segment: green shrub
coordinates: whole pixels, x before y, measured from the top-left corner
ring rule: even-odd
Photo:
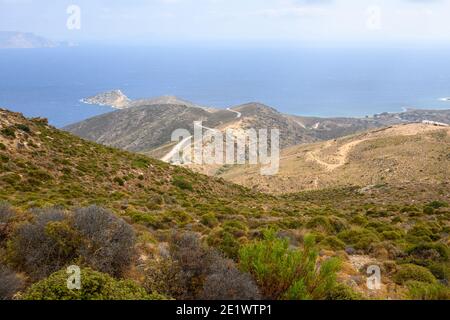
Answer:
[[[437,279],[445,281],[446,283],[450,283],[450,264],[447,263],[431,262],[427,267],[433,274]]]
[[[408,289],[408,298],[415,300],[450,300],[450,289],[443,285],[436,283],[431,284],[418,281],[407,281],[406,285]]]
[[[439,239],[439,235],[435,234],[428,226],[421,224],[417,224],[411,229],[407,232],[407,239],[408,241],[416,243],[429,242],[435,241]]]
[[[31,130],[27,125],[23,124],[17,124],[15,127],[18,129],[27,133],[30,133],[31,131]]]
[[[213,227],[217,225],[219,221],[214,213],[208,213],[204,215],[203,215],[200,220],[202,224],[209,227]]]
[[[231,259],[236,260],[239,255],[240,243],[232,234],[221,228],[213,231],[208,237],[207,241],[209,245],[216,248],[221,252],[227,257]]]
[[[383,231],[382,234],[383,238],[387,240],[397,240],[402,238],[404,236],[398,231]]]
[[[222,227],[225,231],[226,232],[231,234],[236,238],[245,236],[247,234],[248,228],[243,222],[235,220],[228,220],[223,223]]]
[[[16,136],[14,128],[10,127],[6,127],[8,128],[4,128],[0,130],[0,132],[3,136],[8,137],[15,138]]]
[[[363,300],[363,296],[353,290],[348,286],[343,284],[338,284],[332,288],[331,289],[327,294],[326,300]]]
[[[320,216],[316,216],[318,217],[314,217],[306,223],[306,227],[309,229],[326,232],[330,232],[334,231],[328,217]]]
[[[155,229],[160,229],[164,228],[164,224],[162,221],[160,216],[155,214],[140,212],[133,212],[129,214],[135,223],[140,223],[146,225],[147,227],[151,227]]]
[[[12,186],[15,186],[19,184],[19,181],[20,183],[22,179],[21,179],[20,175],[19,175],[15,173],[7,173],[0,177],[0,181],[2,181]]]
[[[320,231],[328,233],[337,233],[347,228],[347,224],[343,221],[340,219],[336,217],[332,217],[316,216],[318,217],[314,217],[306,223],[306,227],[313,230]]]
[[[320,245],[326,248],[333,250],[341,250],[345,249],[345,243],[341,240],[335,236],[329,236],[320,242]]]
[[[150,159],[142,157],[137,158],[133,159],[132,166],[135,168],[145,169],[149,167],[150,163]]]
[[[368,223],[368,219],[365,217],[361,215],[356,215],[358,216],[353,217],[351,221],[351,223],[361,226],[363,226],[367,224]]]
[[[128,280],[117,280],[106,274],[98,272],[88,268],[81,269],[81,290],[67,288],[67,281],[69,276],[64,269],[52,274],[47,278],[40,281],[32,285],[23,295],[23,299],[28,300],[154,300],[160,300],[165,298],[158,294],[148,295],[145,290],[133,282]]]
[[[402,222],[402,218],[400,216],[396,216],[392,218],[391,221],[394,225],[395,224]]]
[[[346,243],[346,244],[358,249],[367,251],[372,245],[378,243],[380,240],[378,236],[372,231],[364,229],[355,229],[351,230],[346,230],[339,233],[337,237]]]
[[[5,149],[6,151],[6,146],[2,143],[0,143],[0,150],[4,151]]]
[[[181,176],[175,176],[173,179],[173,185],[179,188],[179,189],[193,191],[193,187],[192,184],[183,177]]]
[[[405,265],[400,265],[398,270],[394,276],[394,281],[398,284],[404,284],[408,281],[411,280],[429,283],[436,283],[436,279],[432,273],[428,269],[424,267],[412,264],[403,264]]]
[[[427,260],[439,261],[446,262],[449,260],[450,253],[448,248],[445,244],[439,243],[421,243],[414,245],[406,250],[406,255],[414,261],[418,261],[421,264],[426,264]]]
[[[434,209],[438,209],[444,207],[449,207],[449,204],[447,202],[441,201],[434,201],[430,202],[427,206],[432,208]]]
[[[120,177],[116,177],[112,180],[120,186],[124,186],[125,185],[125,181]]]
[[[340,268],[340,264],[339,260],[334,258],[324,261],[318,269],[317,264],[318,253],[314,244],[314,238],[309,236],[305,238],[303,250],[290,249],[288,240],[276,238],[274,231],[264,231],[264,240],[256,241],[244,246],[239,250],[240,263],[242,270],[251,274],[255,279],[261,290],[264,297],[271,299],[326,299],[328,292],[337,284],[336,279],[336,273]]]

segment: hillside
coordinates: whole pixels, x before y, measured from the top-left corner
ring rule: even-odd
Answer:
[[[258,282],[258,271],[245,264],[245,258],[251,256],[255,245],[262,245],[269,250],[281,241],[290,255],[301,251],[310,235],[314,235],[318,247],[316,263],[341,260],[342,266],[336,269],[338,282],[329,291],[318,293],[309,287],[311,297],[326,299],[355,299],[363,297],[380,299],[428,298],[449,298],[448,287],[437,282],[448,283],[449,200],[448,186],[425,180],[417,184],[392,185],[387,184],[362,193],[359,187],[328,189],[278,196],[261,193],[143,156],[89,142],[49,126],[45,119],[26,119],[20,114],[0,109],[0,198],[13,207],[0,203],[0,278],[6,276],[24,280],[26,293],[20,293],[16,298],[38,299],[48,297],[67,298],[58,281],[66,275],[64,266],[81,263],[87,276],[113,283],[122,295],[98,296],[105,298],[153,299],[158,298],[196,299],[253,298],[274,298],[285,299],[283,295],[271,295],[270,283]],[[383,271],[381,290],[371,292],[365,285],[366,265],[379,264]],[[94,232],[106,213],[97,207],[78,209],[94,204],[107,209],[127,222],[110,217],[106,220],[107,228],[121,227],[119,235],[101,228]],[[440,130],[424,130],[424,140],[447,139]],[[92,241],[100,241],[100,252],[90,253]],[[416,276],[416,272],[424,276],[423,282],[407,282]],[[136,233],[136,240],[118,241],[131,233]],[[268,228],[277,230],[274,239],[264,232]],[[87,217],[93,218],[81,225],[74,222]],[[208,282],[210,272],[221,281]],[[284,268],[278,260],[269,267]],[[108,250],[117,251],[117,258],[111,258]],[[50,208],[39,212],[32,208]],[[246,274],[240,273],[243,268],[249,268]],[[431,288],[433,295],[423,293]],[[233,296],[223,296],[228,292],[234,292]],[[41,234],[39,241],[30,241]],[[338,146],[347,144],[345,138]],[[106,260],[113,264],[100,264]],[[196,277],[191,276],[194,267]]]
[[[254,195],[241,187],[194,173],[182,168],[171,166],[157,160],[89,142],[49,126],[45,119],[34,119],[28,120],[20,114],[0,109],[0,142],[1,160],[0,183],[1,189],[0,198],[21,206],[29,207],[55,203],[67,205],[92,203],[107,204],[117,209],[144,210],[149,207],[157,207],[166,201],[168,208],[180,206],[178,202],[196,198],[197,202],[220,198],[221,193],[226,199],[231,195]],[[126,200],[131,196],[135,201]]]
[[[168,150],[172,147],[171,136],[176,129],[186,129],[192,133],[194,121],[203,121],[203,125],[210,128],[215,128],[225,131],[228,127],[237,130],[268,128],[279,128],[283,138],[280,144],[284,147],[314,140],[306,135],[306,130],[290,119],[273,109],[261,104],[253,103],[232,108],[228,110],[214,110],[177,104],[165,104],[137,106],[105,114],[65,127],[64,129],[83,138],[99,143],[135,152],[146,153],[152,155],[156,149],[164,148]]]
[[[212,113],[201,108],[197,108],[180,105],[164,104],[158,105],[140,106],[104,114],[64,128],[66,130],[83,138],[103,144],[131,151],[145,153],[169,143],[171,143],[171,136],[173,131],[180,128],[186,129],[192,132],[194,121],[204,121],[204,125],[215,127],[236,117],[233,113],[223,110]]]
[[[450,128],[424,124],[407,124],[384,128],[329,141],[288,148],[282,152],[280,164],[280,173],[272,177],[260,177],[258,168],[238,166],[229,169],[220,176],[228,180],[262,191],[281,193],[356,185],[363,186],[378,185],[387,183],[396,185],[426,182],[430,184],[438,184],[444,182],[449,182],[450,162]]]

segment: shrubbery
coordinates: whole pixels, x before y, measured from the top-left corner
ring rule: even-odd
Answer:
[[[148,295],[144,289],[133,282],[128,280],[117,280],[106,274],[87,268],[81,270],[81,289],[68,289],[67,282],[68,276],[65,270],[61,270],[34,284],[25,292],[22,299],[29,300],[143,300],[164,299],[164,297],[156,294]]]
[[[183,176],[175,176],[173,179],[173,185],[183,190],[186,190],[193,191],[193,187],[191,182],[187,181]]]
[[[266,231],[263,240],[259,241],[243,246],[240,251],[240,264],[243,270],[250,273],[256,280],[262,291],[263,297],[271,299],[326,299],[329,291],[337,285],[336,278],[336,274],[340,267],[339,259],[332,258],[324,261],[318,266],[318,254],[312,237],[305,237],[304,241],[304,245],[302,249],[291,249],[287,240],[276,238],[274,231]]]
[[[8,243],[9,259],[17,268],[26,272],[34,279],[41,279],[72,263],[86,265],[100,271],[109,273],[114,276],[120,276],[129,265],[133,259],[135,238],[132,227],[108,211],[98,207],[94,206],[88,208],[78,209],[70,213],[57,209],[34,210],[32,221],[23,224],[16,229]]]
[[[439,236],[435,234],[432,229],[422,224],[418,224],[408,231],[407,236],[408,241],[415,243],[431,242],[439,239]]]
[[[13,138],[17,137],[16,136],[15,131],[13,127],[7,127],[2,129],[1,128],[0,132],[3,136]]]
[[[0,247],[2,244],[6,239],[11,231],[11,227],[12,219],[14,218],[15,214],[15,213],[8,204],[0,202]]]
[[[227,257],[232,259],[237,260],[239,253],[240,244],[238,240],[229,232],[222,228],[218,228],[211,233],[207,240],[209,245],[214,247],[218,249]]]
[[[320,245],[326,248],[328,248],[334,250],[341,250],[345,249],[345,243],[335,236],[330,236],[328,237],[327,237],[320,242]]]
[[[214,213],[207,213],[201,217],[201,223],[206,226],[211,228],[217,225],[218,224],[218,220]]]
[[[15,294],[21,289],[23,285],[23,281],[11,270],[4,265],[0,264],[0,300],[7,300],[12,299]]]
[[[168,297],[174,298],[183,296],[185,288],[185,280],[182,276],[181,270],[178,264],[173,261],[170,257],[164,257],[160,259],[150,259],[146,264],[144,272],[145,278],[143,285],[147,292],[151,293],[158,292]]]
[[[364,229],[354,229],[352,230],[346,230],[339,233],[337,237],[343,241],[348,245],[352,246],[356,249],[361,250],[368,251],[372,245],[380,241],[379,237],[372,231]]]
[[[169,257],[164,258],[159,261],[151,261],[146,270],[146,276],[145,286],[148,292],[152,292],[156,291],[177,299],[206,299],[210,300],[221,299],[241,300],[258,299],[259,295],[258,288],[250,276],[239,271],[234,262],[224,258],[216,251],[203,245],[198,235],[191,233],[179,233],[172,236],[169,253]]]
[[[399,284],[404,284],[408,281],[413,280],[432,284],[437,282],[435,277],[433,275],[427,268],[420,266],[412,264],[403,264],[405,265],[400,265],[398,270],[394,278],[395,282]]]
[[[121,276],[125,270],[130,264],[134,255],[134,251],[135,237],[133,228],[123,220],[117,217],[109,211],[96,206],[74,210],[72,226],[81,236],[83,240],[79,252],[83,262],[88,265],[97,270],[108,273],[114,276]]]
[[[73,229],[68,225],[66,213],[58,209],[48,209],[33,212],[33,220],[22,225],[15,230],[8,244],[9,257],[12,263],[20,270],[24,271],[34,279],[40,279],[62,268],[77,258],[76,251],[80,243]]]
[[[211,267],[209,274],[206,278],[204,283],[203,290],[200,296],[201,299],[210,300],[255,300],[260,298],[259,290],[258,288],[249,274],[240,272],[237,268],[232,260],[218,259]]]
[[[450,300],[450,289],[443,285],[435,283],[429,284],[431,283],[426,283],[418,281],[407,281],[406,285],[408,289],[408,298],[415,300]]]

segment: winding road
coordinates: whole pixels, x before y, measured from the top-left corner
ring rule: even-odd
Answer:
[[[169,152],[160,159],[160,160],[165,162],[170,163],[175,154],[179,153],[181,151],[185,148],[192,143],[192,135],[188,137],[187,137],[182,140]],[[236,118],[241,118],[242,114],[240,112],[230,109],[232,108],[228,108],[225,110],[232,112],[236,114]],[[202,128],[211,131],[215,132],[219,131],[219,130],[202,126]]]

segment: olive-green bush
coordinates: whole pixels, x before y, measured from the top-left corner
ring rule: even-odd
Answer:
[[[400,266],[394,277],[395,282],[399,284],[404,284],[410,280],[418,281],[432,284],[437,282],[434,276],[427,268],[420,266],[412,264],[405,264]]]
[[[22,298],[26,300],[161,300],[165,297],[157,294],[148,295],[144,289],[133,282],[129,280],[117,280],[106,274],[95,271],[89,268],[85,268],[81,270],[81,289],[68,289],[67,280],[69,276],[64,269],[52,274],[47,278],[40,281],[32,285],[24,294]]]

